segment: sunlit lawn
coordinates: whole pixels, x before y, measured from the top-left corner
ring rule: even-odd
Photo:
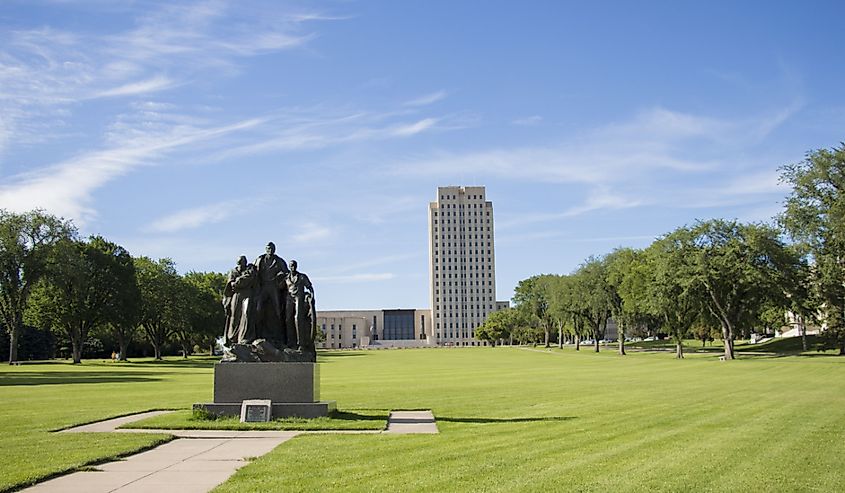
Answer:
[[[259,422],[241,423],[238,416],[232,417],[221,417],[214,419],[209,419],[204,416],[198,416],[190,410],[180,410],[173,413],[157,416],[122,426],[122,428],[167,429],[182,429],[239,430],[300,430],[304,431],[319,430],[384,430],[387,425],[389,410],[383,409],[357,409],[353,410],[338,410],[329,417],[324,417],[311,419],[297,418],[283,418],[275,419],[269,422]]]
[[[505,348],[468,348],[336,353],[324,366],[324,394],[351,407],[402,408],[431,408],[442,434],[431,436],[300,436],[242,469],[217,492],[350,490],[355,491],[664,491],[845,491],[845,359],[827,355],[795,357],[746,356],[735,362],[719,362],[717,354],[694,354],[679,362],[667,353],[637,353],[622,358],[610,351],[599,354]]]
[[[242,469],[218,491],[432,491],[651,490],[844,491],[845,478],[845,358],[826,355],[775,357],[767,353],[749,354],[734,362],[719,362],[716,354],[692,354],[679,362],[669,353],[638,353],[619,358],[612,349],[598,354],[587,351],[504,348],[438,349],[322,352],[322,399],[336,399],[339,407],[354,414],[349,422],[382,420],[384,409],[433,409],[440,435],[305,435],[293,439]],[[211,359],[121,364],[85,362],[81,367],[58,363],[0,368],[0,430],[4,443],[0,450],[0,490],[155,443],[164,437],[132,434],[53,434],[50,430],[137,411],[159,408],[188,409],[192,403],[211,401]],[[166,420],[190,422],[187,410]]]
[[[83,365],[55,362],[14,366],[0,365],[0,434],[2,441],[0,448],[0,491],[53,474],[117,455],[153,445],[167,439],[167,435],[75,433],[71,434],[50,433],[53,430],[144,410],[183,407],[199,399],[210,399],[210,361],[194,360],[175,360],[162,362],[113,363],[85,361]]]

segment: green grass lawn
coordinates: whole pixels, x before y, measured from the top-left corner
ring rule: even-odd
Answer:
[[[120,363],[87,361],[82,365],[54,362],[14,366],[0,365],[0,434],[2,441],[0,448],[0,491],[112,457],[152,446],[168,439],[167,435],[102,434],[90,433],[58,434],[50,431],[108,418],[151,409],[183,408],[193,402],[211,399],[210,360],[194,359],[186,361],[176,360],[154,363],[150,362]]]
[[[125,425],[120,428],[138,429],[196,429],[227,430],[301,430],[305,431],[320,430],[382,430],[386,428],[389,410],[383,409],[365,409],[345,410],[341,409],[333,413],[330,417],[310,419],[296,418],[285,418],[275,419],[269,422],[253,423],[240,423],[239,417],[232,417],[209,419],[197,415],[190,410],[182,410],[172,413],[153,417]]]
[[[803,351],[801,337],[785,338],[776,338],[760,343],[752,344],[747,341],[735,341],[735,351],[741,353],[765,353],[768,357],[803,354],[810,356],[825,354],[833,355],[838,353],[834,350],[819,351],[820,340],[814,335],[807,335],[808,351]],[[684,352],[724,353],[724,348],[722,340],[716,340],[703,345],[700,340],[687,339],[683,341]],[[661,340],[629,342],[625,343],[626,349],[635,350],[652,350],[675,351],[675,343],[668,339]],[[615,350],[619,347],[616,342],[601,346],[602,349]],[[593,346],[582,346],[582,349],[590,350]]]
[[[845,479],[845,359],[828,355],[771,357],[767,352],[719,363],[717,354],[697,353],[677,361],[668,353],[636,353],[622,358],[612,352],[536,351],[513,348],[458,348],[380,351],[344,351],[321,353],[322,399],[335,399],[341,408],[362,417],[365,410],[433,409],[440,435],[305,435],[294,438],[240,470],[217,492],[350,490],[357,491],[539,491],[544,490],[643,491],[657,490],[766,491],[844,491]],[[194,402],[210,402],[212,377],[209,359],[184,362],[68,365],[59,363],[0,368],[0,432],[5,439],[0,451],[0,490],[155,443],[163,437],[125,434],[52,434],[48,430],[153,408],[188,408]],[[189,421],[186,411],[169,419]]]

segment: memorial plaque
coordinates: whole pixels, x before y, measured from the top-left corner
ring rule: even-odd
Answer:
[[[272,406],[271,400],[254,399],[252,400],[243,400],[241,408],[241,415],[240,422],[270,422]]]

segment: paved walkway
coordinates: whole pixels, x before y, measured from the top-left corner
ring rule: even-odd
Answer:
[[[110,493],[153,492],[160,493],[204,493],[224,482],[238,469],[247,464],[247,459],[264,455],[291,438],[304,433],[389,433],[393,434],[438,433],[433,414],[429,411],[396,411],[390,413],[387,430],[337,431],[330,430],[315,432],[261,430],[240,431],[236,430],[178,430],[116,429],[122,425],[171,411],[151,411],[61,430],[62,433],[88,432],[159,433],[174,435],[177,439],[147,451],[116,461],[93,467],[90,471],[77,472],[46,481],[21,491],[35,493]]]
[[[434,434],[439,433],[432,411],[395,411],[390,413],[386,433],[403,434]]]
[[[177,439],[150,450],[132,456],[126,459],[97,466],[91,471],[78,472],[47,481],[22,491],[29,492],[106,493],[155,492],[204,493],[224,482],[238,469],[247,463],[246,458],[261,456],[298,433],[288,431],[285,437],[260,438]]]

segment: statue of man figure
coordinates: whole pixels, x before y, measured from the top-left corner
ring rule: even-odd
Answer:
[[[292,341],[286,340],[283,328],[283,305],[285,285],[285,278],[289,271],[285,261],[275,254],[276,248],[274,242],[269,242],[266,246],[264,255],[259,256],[254,263],[258,272],[259,284],[259,291],[256,304],[257,332],[258,338],[264,338],[275,344],[293,346]]]
[[[249,344],[255,339],[254,295],[258,282],[258,274],[253,264],[248,264],[245,256],[241,256],[238,260],[236,267],[229,273],[224,292],[223,304],[226,314],[226,326],[224,336],[224,345],[228,347],[236,343]]]
[[[296,270],[298,266],[296,260],[290,260],[290,271],[286,277],[287,289],[288,293],[285,312],[286,318],[286,326],[290,347],[291,336],[295,336],[296,349],[305,352],[315,352],[313,326],[316,316],[314,312],[314,292],[312,284],[308,276]]]

